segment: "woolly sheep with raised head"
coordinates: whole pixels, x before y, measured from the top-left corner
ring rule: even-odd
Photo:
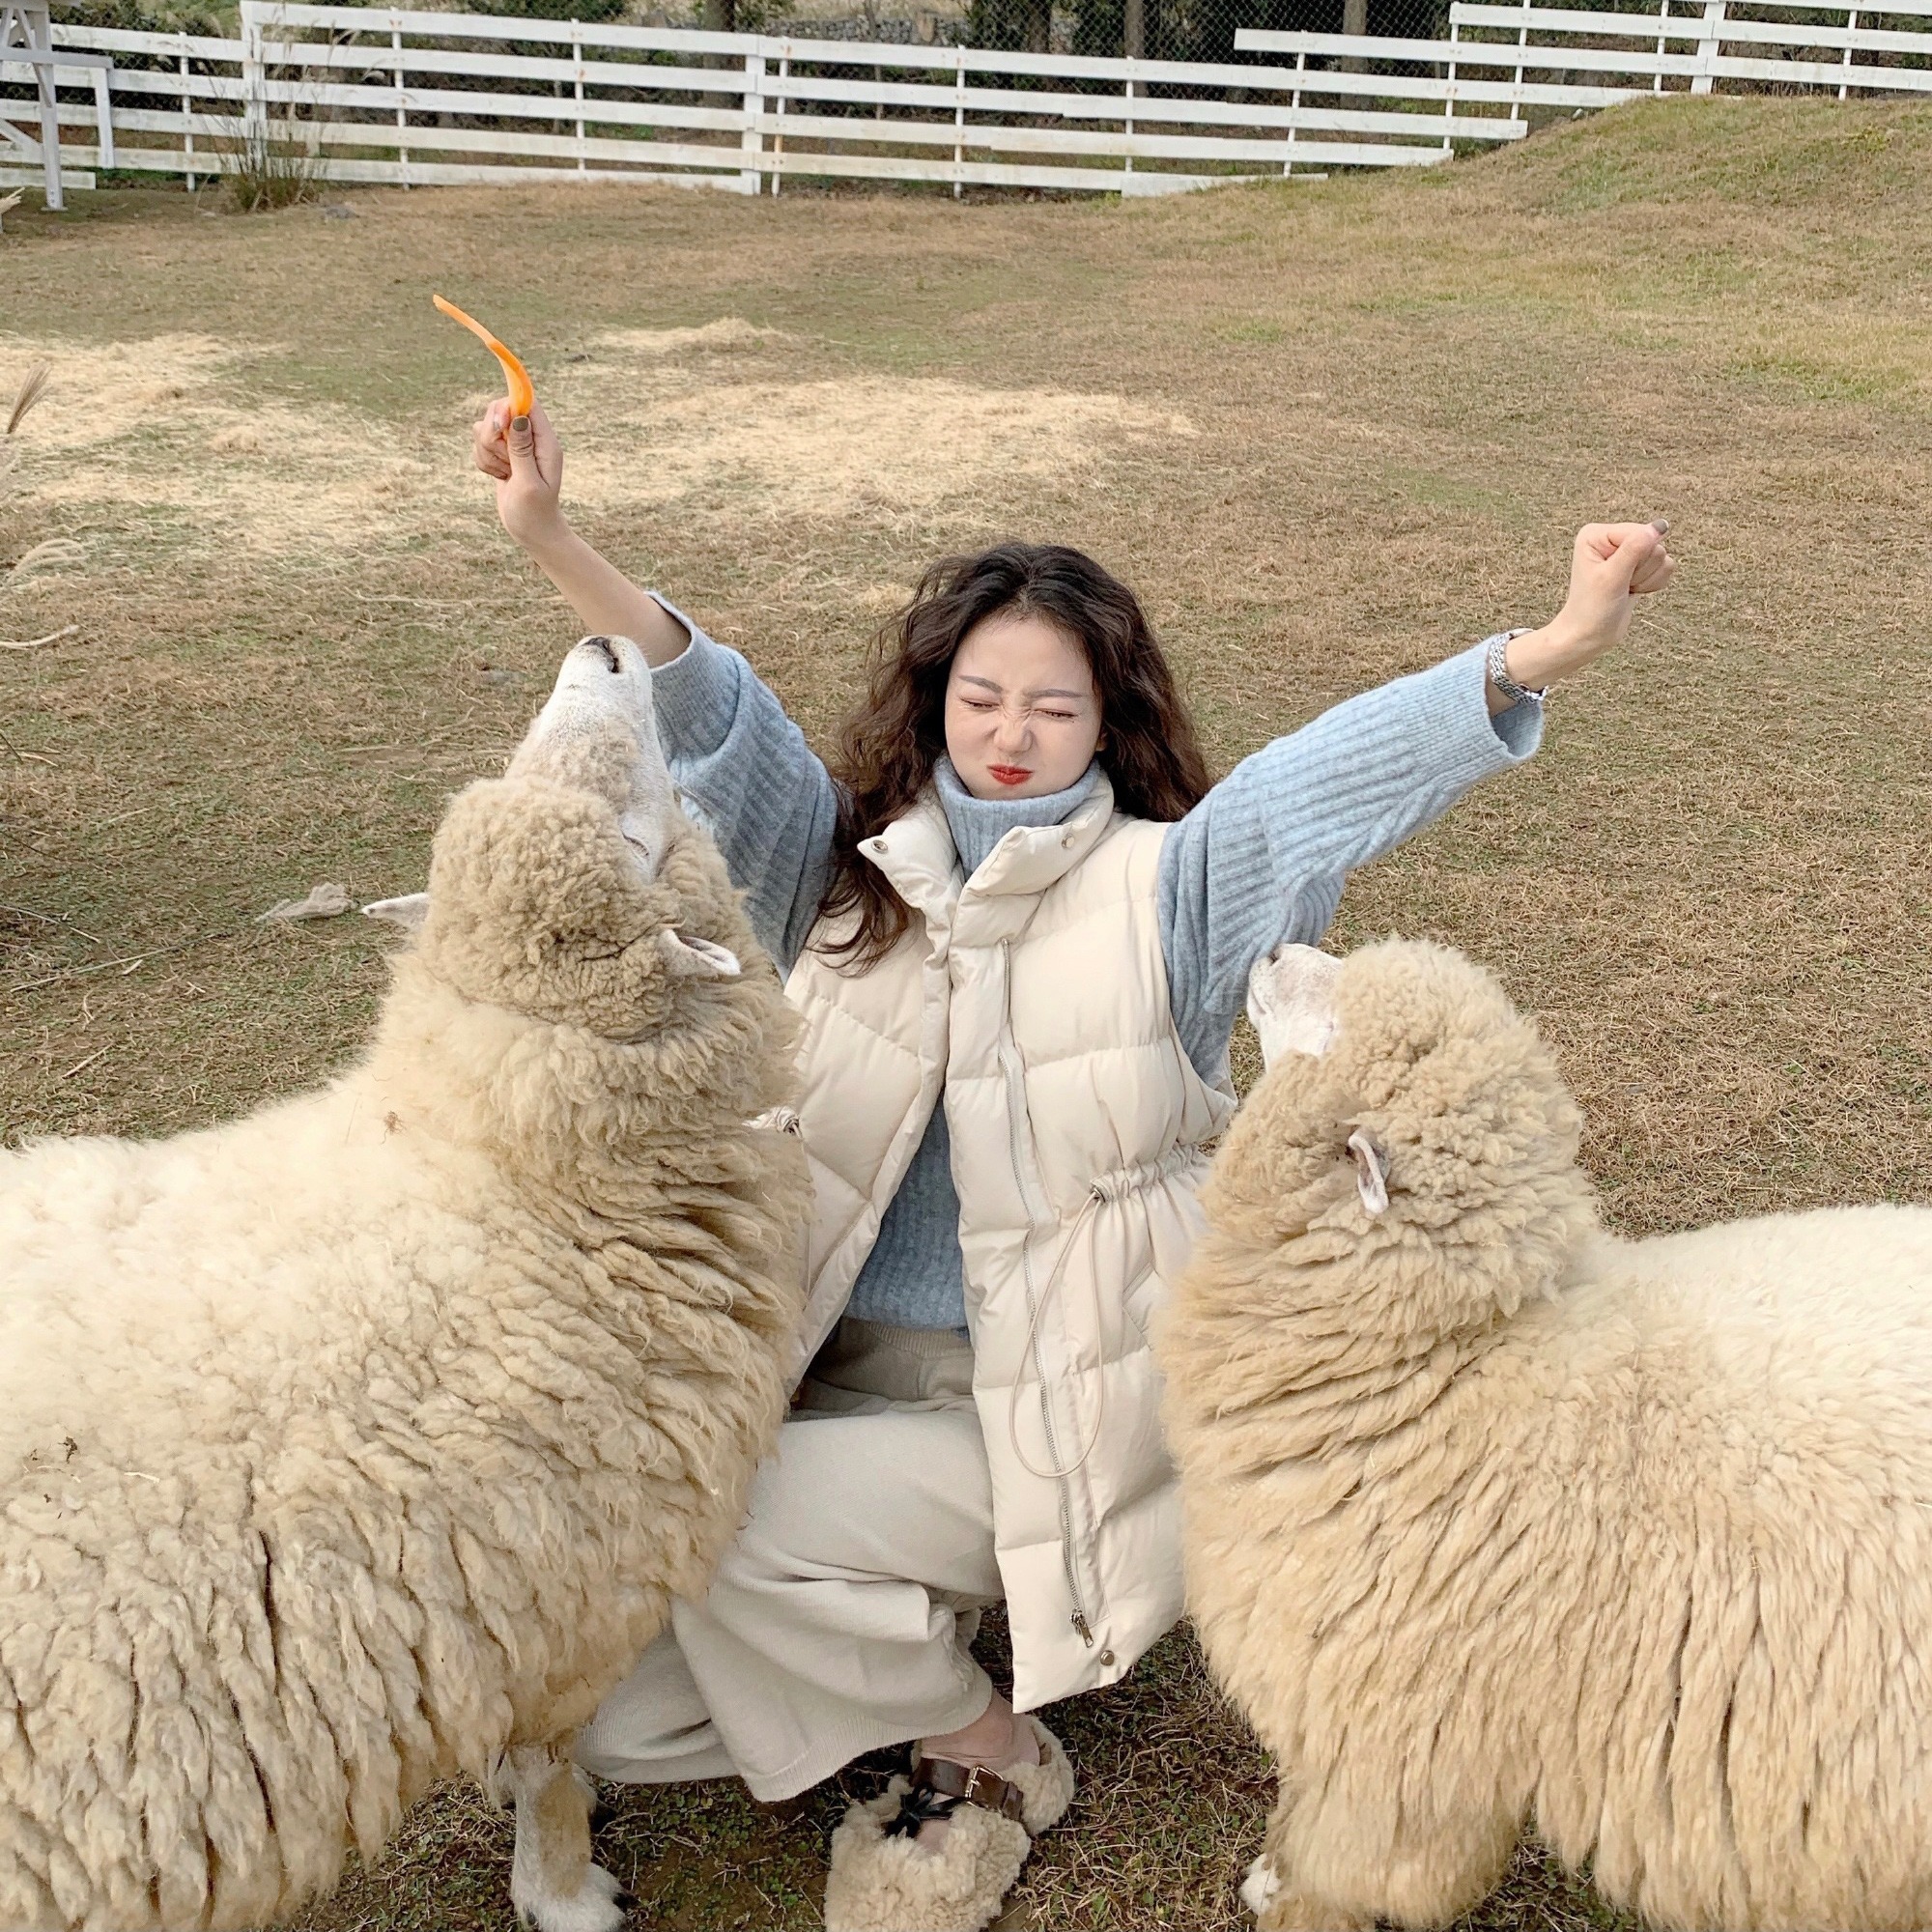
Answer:
[[[1163,1324],[1168,1428],[1183,1479],[1189,1598],[1212,1668],[1277,1759],[1280,1798],[1242,1892],[1264,1929],[1447,1923],[1495,1885],[1525,1824],[1610,1898],[1662,1926],[1757,1928],[1932,1926],[1932,1209],[1877,1206],[1779,1215],[1638,1241],[1605,1232],[1577,1161],[1580,1117],[1544,1044],[1482,969],[1443,948],[1390,941],[1338,961],[1291,946],[1258,968],[1250,1000],[1270,1066],[1231,1129],[1203,1196],[1209,1225]]]
[[[626,639],[581,642],[506,775],[460,793],[436,837],[428,899],[384,908],[415,922],[365,1059],[323,1090],[213,1129],[152,1144],[84,1139],[0,1157],[0,1926],[234,1928],[274,1922],[336,1882],[349,1845],[372,1858],[431,1782],[462,1771],[507,1785],[519,1810],[513,1899],[546,1932],[607,1932],[622,1919],[615,1882],[590,1862],[585,1788],[568,1759],[573,1736],[665,1622],[670,1598],[702,1592],[783,1411],[801,1305],[795,1246],[809,1187],[797,1140],[763,1118],[791,1095],[796,1026],[713,848],[677,810],[654,727],[647,665]]]

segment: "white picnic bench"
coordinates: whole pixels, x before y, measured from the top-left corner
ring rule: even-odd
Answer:
[[[39,100],[40,138],[38,142],[10,121],[0,117],[0,142],[42,163],[47,207],[58,211],[64,207],[59,117],[55,79],[57,70],[84,70],[93,71],[99,125],[99,161],[102,167],[114,166],[113,130],[110,92],[111,56],[54,47],[48,5],[42,0],[0,0],[0,64],[23,64],[31,68]]]

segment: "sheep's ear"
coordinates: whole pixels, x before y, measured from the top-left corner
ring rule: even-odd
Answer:
[[[1389,1204],[1386,1182],[1386,1158],[1366,1132],[1358,1128],[1350,1135],[1347,1147],[1356,1165],[1358,1192],[1365,1209],[1372,1216],[1378,1216],[1386,1211]]]
[[[668,928],[661,934],[661,942],[669,958],[673,971],[683,976],[735,978],[742,973],[741,963],[735,953],[723,946],[700,937],[687,937]]]
[[[417,893],[368,903],[361,908],[364,916],[392,923],[412,934],[420,931],[425,922],[429,908],[428,893]]]

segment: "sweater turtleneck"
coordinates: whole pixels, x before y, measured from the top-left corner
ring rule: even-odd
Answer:
[[[967,790],[949,757],[942,755],[934,768],[934,783],[966,876],[970,879],[1010,829],[1053,826],[1062,823],[1092,794],[1100,773],[1095,760],[1071,786],[1049,794],[1013,799],[980,799]]]

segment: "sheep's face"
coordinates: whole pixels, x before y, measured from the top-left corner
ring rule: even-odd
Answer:
[[[1576,1166],[1581,1118],[1534,1027],[1518,1015],[1490,974],[1461,954],[1431,944],[1389,941],[1337,961],[1305,947],[1284,947],[1255,969],[1248,1002],[1269,1067],[1232,1130],[1208,1196],[1209,1210],[1271,1244],[1293,1242],[1297,1259],[1338,1262],[1332,1292],[1365,1299],[1361,1321],[1422,1341],[1514,1309],[1524,1293],[1549,1287],[1593,1212],[1589,1186]]]
[[[437,836],[417,954],[429,970],[469,998],[621,1040],[639,1040],[723,992],[741,968],[731,946],[745,944],[743,923],[728,889],[721,891],[716,857],[678,810],[654,725],[647,663],[629,639],[586,639],[569,654],[551,698],[500,780],[478,781],[457,797]]]

